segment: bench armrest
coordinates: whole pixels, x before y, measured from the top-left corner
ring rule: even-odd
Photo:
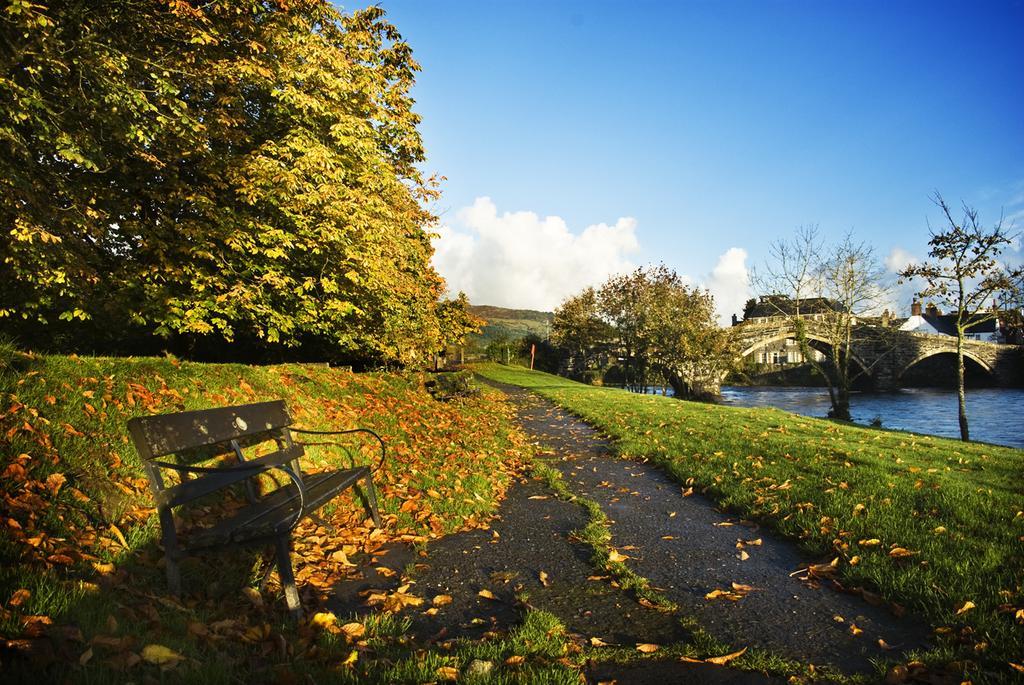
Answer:
[[[371,469],[371,473],[376,473],[384,464],[386,457],[386,448],[383,440],[375,431],[365,428],[358,428],[336,431],[327,431],[311,430],[292,427],[289,429],[295,433],[315,435],[338,435],[358,433],[363,433],[371,435],[379,443],[381,456],[377,464]],[[333,445],[344,447],[336,442],[323,442],[297,443],[305,446],[310,446]]]

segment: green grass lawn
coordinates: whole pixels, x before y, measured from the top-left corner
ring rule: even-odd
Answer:
[[[996,677],[1017,678],[1021,673],[1008,663],[1024,663],[1024,451],[886,430],[865,428],[796,415],[773,409],[747,409],[696,403],[584,385],[563,378],[516,367],[487,364],[476,369],[484,377],[529,388],[563,406],[612,437],[622,457],[653,460],[681,483],[690,483],[732,511],[765,523],[826,562],[838,557],[841,583],[850,588],[859,587],[925,617],[935,629],[939,647],[930,658],[978,665]]]

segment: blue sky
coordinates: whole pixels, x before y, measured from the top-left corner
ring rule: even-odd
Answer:
[[[1020,2],[639,2],[410,2],[386,0],[380,3],[412,47],[423,68],[414,91],[428,155],[424,170],[445,175],[437,266],[453,285],[490,304],[548,307],[587,282],[598,282],[614,269],[660,261],[713,290],[725,308],[742,297],[742,268],[764,263],[767,244],[804,224],[818,224],[826,237],[837,238],[849,230],[894,264],[926,252],[927,220],[939,218],[928,196],[938,188],[950,201],[975,205],[989,224],[1003,211],[1024,229],[1024,5]]]

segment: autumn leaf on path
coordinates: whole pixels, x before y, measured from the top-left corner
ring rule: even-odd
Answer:
[[[478,596],[488,599],[492,600],[496,600],[498,599],[493,592],[487,589],[483,589],[478,592]]]

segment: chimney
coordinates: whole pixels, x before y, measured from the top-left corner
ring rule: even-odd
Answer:
[[[736,314],[732,314],[732,326],[737,326],[739,322],[738,318]]]
[[[937,307],[934,303],[929,303],[926,307],[926,313],[930,316],[939,316],[940,313]]]
[[[922,312],[920,302],[914,301],[911,307],[911,316],[921,316]]]

